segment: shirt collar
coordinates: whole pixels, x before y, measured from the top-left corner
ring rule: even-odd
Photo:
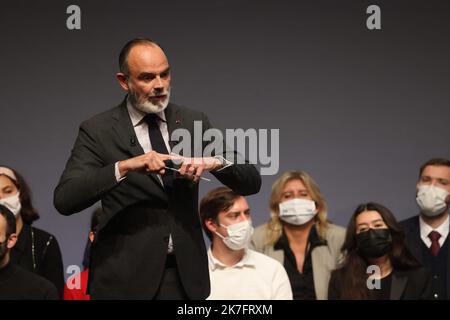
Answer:
[[[228,268],[237,268],[250,267],[254,267],[255,265],[254,259],[252,257],[251,250],[247,249],[248,248],[245,249],[243,258],[237,263],[233,266],[228,266],[224,264],[216,258],[215,258],[212,253],[211,246],[208,250],[208,258],[210,270],[214,271],[217,268],[223,269]]]
[[[308,238],[308,242],[310,245],[310,250],[311,250],[318,246],[327,245],[327,241],[326,240],[319,237],[317,232],[316,225],[314,224],[310,231]],[[275,243],[274,248],[276,250],[283,250],[289,248],[289,241],[283,229],[280,239]]]
[[[134,107],[130,101],[129,97],[127,97],[127,109],[133,125],[133,127],[135,127],[140,124],[142,120],[147,114],[139,110],[135,107]],[[166,122],[166,118],[164,110],[163,110],[155,114],[163,121]]]
[[[443,237],[447,237],[449,232],[450,222],[449,215],[447,215],[447,217],[445,221],[439,226],[435,229],[434,229],[423,220],[422,216],[419,216],[420,228],[421,237],[422,239],[427,238],[428,240],[428,236],[431,231],[437,231]]]

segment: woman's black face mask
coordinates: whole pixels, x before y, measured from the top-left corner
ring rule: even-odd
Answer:
[[[360,253],[364,258],[369,259],[373,259],[378,258],[388,253],[392,248],[392,239],[390,231],[387,227],[382,229],[371,229],[362,232],[356,235],[356,240],[358,249]]]

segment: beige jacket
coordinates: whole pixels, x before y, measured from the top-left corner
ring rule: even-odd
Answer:
[[[317,300],[326,300],[328,296],[328,285],[331,272],[336,269],[339,262],[341,262],[342,256],[340,251],[345,239],[345,229],[341,227],[331,224],[329,225],[326,236],[327,245],[315,247],[311,253],[312,261],[314,283]],[[273,246],[266,245],[266,229],[267,223],[256,228],[249,247],[254,250],[262,253],[277,260],[282,264],[284,263],[284,250],[274,250]]]

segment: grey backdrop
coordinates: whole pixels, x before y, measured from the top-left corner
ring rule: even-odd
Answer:
[[[173,71],[173,101],[206,112],[219,128],[280,128],[280,172],[290,169],[304,169],[316,179],[328,201],[330,219],[343,226],[358,203],[371,200],[378,201],[392,209],[400,219],[416,214],[415,187],[419,165],[433,156],[450,158],[449,138],[450,58],[449,32],[450,28],[450,1],[375,1],[382,9],[382,31],[368,31],[365,26],[367,1],[210,0],[156,1],[14,1],[3,2],[0,8],[1,108],[0,163],[15,167],[30,183],[41,218],[35,225],[56,235],[62,248],[65,266],[81,263],[91,209],[69,217],[59,216],[52,204],[53,192],[74,142],[79,124],[88,117],[117,105],[124,95],[116,82],[117,57],[122,45],[135,36],[148,36],[160,42],[167,52]],[[264,223],[268,217],[267,204],[271,186],[277,176],[264,176],[261,193],[249,197],[255,224]],[[69,31],[66,27],[66,7],[77,3],[82,9],[82,31]],[[201,195],[218,183],[202,183]]]

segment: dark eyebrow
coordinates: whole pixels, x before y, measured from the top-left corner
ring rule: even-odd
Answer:
[[[166,73],[170,72],[170,67],[166,68],[168,69],[163,70],[160,74]]]
[[[141,78],[148,76],[155,78],[157,74],[153,73],[145,72],[141,72],[143,73],[140,73],[138,77]],[[163,75],[162,74],[170,72],[170,67],[168,67],[168,68],[164,70],[160,73],[159,74],[159,75]]]
[[[357,224],[357,226],[366,225],[368,225],[370,223],[385,222],[384,221],[382,218],[381,218],[371,221],[368,223],[365,222]]]
[[[227,215],[240,215],[241,213],[241,211],[231,211],[226,214]],[[250,213],[250,209],[248,209],[242,212],[245,214],[249,214]]]
[[[368,223],[364,222],[362,223],[358,223],[357,226],[368,225]]]
[[[141,77],[139,78],[149,76],[153,77],[157,76],[153,73],[143,72],[144,73],[140,73],[138,77]]]

